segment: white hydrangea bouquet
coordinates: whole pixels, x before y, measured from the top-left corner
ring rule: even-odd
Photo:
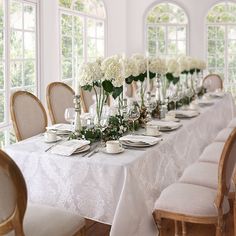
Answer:
[[[111,95],[115,99],[122,93],[123,89],[123,84],[124,78],[122,72],[122,66],[121,61],[119,56],[112,56],[114,57],[109,57],[105,59],[100,58],[94,62],[83,63],[80,67],[79,72],[78,82],[82,89],[89,91],[94,91],[96,99],[96,106],[97,122],[99,126],[101,118],[103,111],[104,103],[108,100],[108,96]]]

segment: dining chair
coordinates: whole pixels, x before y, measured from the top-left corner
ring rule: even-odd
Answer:
[[[220,131],[217,135],[214,141],[217,142],[226,142],[228,138],[232,132],[234,128],[228,128],[230,127],[226,128],[225,128]]]
[[[236,117],[232,119],[229,123],[227,127],[230,128],[235,128],[236,126]]]
[[[225,230],[225,220],[229,212],[230,208],[227,196],[230,188],[231,181],[236,161],[235,153],[236,151],[236,128],[231,134],[224,146],[218,166],[218,182],[217,189],[212,188],[199,185],[180,182],[172,184],[165,189],[155,203],[155,208],[153,215],[161,236],[163,235],[163,230],[162,223],[163,219],[170,219],[175,221],[175,232],[178,236],[178,221],[182,222],[182,235],[187,235],[186,222],[201,224],[214,224],[216,227],[216,236],[220,236],[224,234]]]
[[[47,125],[47,117],[46,112],[42,104],[38,98],[34,95],[26,91],[17,91],[11,95],[10,104],[10,110],[13,126],[17,140],[20,141],[36,135],[45,132]]]
[[[206,76],[203,80],[203,85],[208,91],[209,92],[213,92],[217,89],[223,89],[223,82],[220,76],[216,74],[210,74]]]
[[[32,204],[27,206],[27,187],[23,176],[20,170],[14,161],[4,152],[0,149],[0,204],[1,208],[0,215],[0,235],[17,236],[55,236],[53,235],[62,236],[85,236],[85,220],[79,216],[60,209],[43,205],[36,205]]]
[[[49,114],[52,124],[65,123],[67,123],[66,119],[65,121],[64,115],[66,108],[74,107],[73,101],[75,93],[73,89],[71,87],[64,83],[60,82],[54,82],[52,83],[48,84],[46,93],[48,112],[49,110]]]

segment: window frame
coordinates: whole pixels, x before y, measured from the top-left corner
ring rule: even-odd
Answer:
[[[11,59],[10,52],[11,45],[10,38],[11,33],[12,29],[10,25],[10,4],[11,2],[7,0],[3,0],[4,8],[4,25],[3,30],[4,38],[3,43],[4,41],[4,60],[1,61],[4,62],[4,86],[3,90],[5,95],[4,108],[4,122],[0,123],[0,132],[5,132],[5,144],[9,144],[10,131],[12,124],[10,114],[10,97],[14,88],[11,88],[10,71],[11,62],[18,61],[23,63],[28,60],[23,57],[21,58],[17,58]],[[22,4],[27,4],[31,5],[35,7],[35,31],[25,30],[24,27],[24,21],[23,19],[24,15],[22,15],[22,21],[23,25],[21,29],[14,29],[22,33],[23,37],[25,32],[34,32],[35,38],[35,58],[29,58],[30,61],[34,61],[35,63],[35,95],[40,97],[41,91],[41,84],[39,79],[41,72],[41,64],[40,41],[40,4],[39,0],[12,0],[18,2]],[[24,47],[24,37],[22,39],[22,47]],[[16,88],[16,90],[22,89],[22,85],[21,87]],[[23,49],[23,56],[24,54],[24,48]]]
[[[221,22],[223,23],[215,22],[208,22],[208,17],[209,13],[213,10],[214,7],[220,4],[226,4],[228,3],[235,4],[236,7],[236,3],[235,2],[226,0],[227,1],[222,1],[212,4],[207,11],[205,15],[204,22],[205,22],[204,27],[204,33],[205,57],[207,64],[207,68],[209,68],[208,57],[209,59],[209,51],[208,53],[209,45],[209,39],[208,37],[209,33],[208,28],[211,27],[220,27],[218,26],[224,27],[225,31],[224,40],[225,45],[224,60],[224,71],[223,69],[224,77],[223,82],[226,87],[229,87],[235,94],[236,84],[235,86],[233,82],[230,82],[229,77],[229,60],[228,56],[230,55],[228,52],[228,43],[230,39],[228,37],[229,27],[235,26],[236,28],[236,21],[235,23]],[[231,87],[233,86],[234,88]]]
[[[61,23],[62,15],[65,14],[80,17],[83,19],[83,56],[84,62],[88,62],[88,55],[87,51],[88,39],[89,37],[87,33],[87,21],[90,19],[99,21],[103,22],[104,26],[104,38],[103,36],[104,44],[104,57],[106,57],[107,53],[107,14],[106,7],[104,1],[102,1],[105,13],[105,17],[103,18],[94,15],[68,8],[60,6],[59,1],[60,0],[58,0],[59,18],[59,69],[59,75],[60,81],[67,83],[68,82],[72,82],[72,87],[76,86],[75,85],[75,78],[73,78],[73,71],[74,69],[72,67],[72,78],[70,79],[63,79],[62,58],[62,35],[63,37]],[[96,37],[96,40],[101,38]],[[73,56],[73,52],[72,50],[72,54]]]
[[[189,55],[190,51],[190,19],[188,13],[184,7],[180,4],[172,1],[160,1],[159,3],[155,2],[149,6],[145,13],[143,23],[144,21],[144,52],[149,54],[148,47],[148,28],[151,24],[152,25],[156,27],[160,26],[164,26],[165,28],[166,29],[172,26],[176,27],[180,26],[185,26],[186,32],[186,40],[185,38],[186,46],[186,55]],[[149,13],[153,10],[151,9],[161,4],[171,4],[176,6],[182,9],[184,12],[187,19],[187,24],[171,23],[148,23],[147,21]],[[167,46],[168,44],[167,33],[166,35],[165,33],[165,42]],[[165,50],[167,53],[167,49],[168,49],[166,46]],[[177,42],[180,40],[174,40]],[[164,54],[160,55],[163,56],[163,55]],[[165,55],[168,56],[168,54]]]

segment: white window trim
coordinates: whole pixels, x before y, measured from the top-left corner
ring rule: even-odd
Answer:
[[[86,62],[88,61],[87,52],[87,46],[86,48],[88,36],[87,33],[87,20],[90,19],[96,20],[98,21],[102,21],[104,25],[104,37],[102,38],[104,41],[104,57],[106,57],[107,53],[107,14],[106,10],[105,3],[103,3],[104,5],[105,14],[105,18],[103,17],[99,17],[89,14],[71,9],[59,6],[58,8],[59,10],[59,54],[59,73],[60,81],[62,81],[62,42],[61,38],[62,34],[61,29],[61,17],[63,13],[66,14],[74,16],[82,17],[84,19],[83,42],[84,45],[83,54],[84,61]],[[71,79],[64,79],[63,82],[71,81]],[[72,77],[72,82],[74,83],[73,79]],[[98,39],[100,38],[95,38]]]
[[[4,89],[5,95],[6,97],[4,114],[5,120],[4,122],[0,124],[0,131],[5,131],[10,129],[12,125],[10,115],[10,98],[11,94],[10,81],[10,62],[13,61],[18,60],[16,59],[10,60],[10,34],[11,30],[10,25],[10,21],[9,2],[5,0],[4,5],[5,9],[4,10],[4,25],[5,23],[4,30],[4,49],[5,59],[3,60],[5,65],[4,72]],[[35,24],[36,28],[35,33],[35,47],[35,60],[36,66],[35,64],[36,69],[35,73],[36,75],[36,82],[35,87],[36,95],[40,98],[41,91],[40,80],[39,81],[41,69],[40,71],[41,60],[39,48],[40,48],[40,33],[39,35],[40,29],[39,19],[40,13],[40,5],[38,0],[13,0],[21,3],[32,4],[36,9],[36,20]],[[24,30],[19,30],[22,32],[34,32],[32,31],[22,29]],[[22,59],[19,61],[23,61]]]
[[[183,10],[187,18],[187,23],[180,24],[178,23],[174,24],[166,23],[168,24],[159,23],[154,23],[154,25],[168,25],[166,24],[173,25],[171,26],[175,25],[186,26],[186,55],[190,55],[190,24],[191,24],[189,15],[187,11],[183,5],[174,1],[170,0],[169,1],[165,1],[155,2],[153,3],[146,9],[143,20],[143,26],[144,32],[143,37],[144,53],[147,53],[148,49],[148,35],[147,31],[149,23],[147,23],[148,14],[149,14],[152,9],[156,6],[160,4],[167,3],[173,4],[177,6]]]

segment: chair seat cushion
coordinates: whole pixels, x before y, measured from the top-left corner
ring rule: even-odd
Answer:
[[[199,160],[200,161],[205,162],[209,162],[218,164],[221,157],[221,156],[224,146],[225,143],[223,142],[215,142],[213,143],[212,143],[204,149],[203,153],[200,155]]]
[[[233,118],[230,122],[227,127],[231,128],[235,128],[236,126],[236,118]]]
[[[72,236],[82,228],[85,226],[85,220],[81,217],[72,213],[59,209],[52,207],[41,205],[29,205],[27,208],[24,220],[24,231],[26,236]],[[13,236],[12,232],[9,236]]]
[[[193,164],[186,168],[183,174],[179,180],[181,183],[185,183],[198,185],[206,187],[215,189],[216,190],[218,186],[218,164],[205,162],[197,162]]]
[[[222,130],[221,130],[216,137],[214,141],[217,142],[226,142],[231,133],[232,133],[233,129],[234,128],[226,128]]]
[[[214,205],[214,201],[217,195],[217,191],[213,189],[191,184],[181,183],[175,183],[164,189],[159,198],[155,204],[155,210],[161,210],[173,213],[182,214],[190,216],[199,217],[214,217],[218,215],[217,209]],[[224,214],[228,213],[230,208],[228,200],[225,198],[223,202],[223,212]]]
[[[179,180],[179,182],[184,183],[193,184],[202,186],[215,189],[216,190],[218,186],[218,164],[205,162],[197,162],[193,164],[186,168],[183,174]],[[235,189],[233,179],[231,182],[230,189],[229,193],[234,193]]]

